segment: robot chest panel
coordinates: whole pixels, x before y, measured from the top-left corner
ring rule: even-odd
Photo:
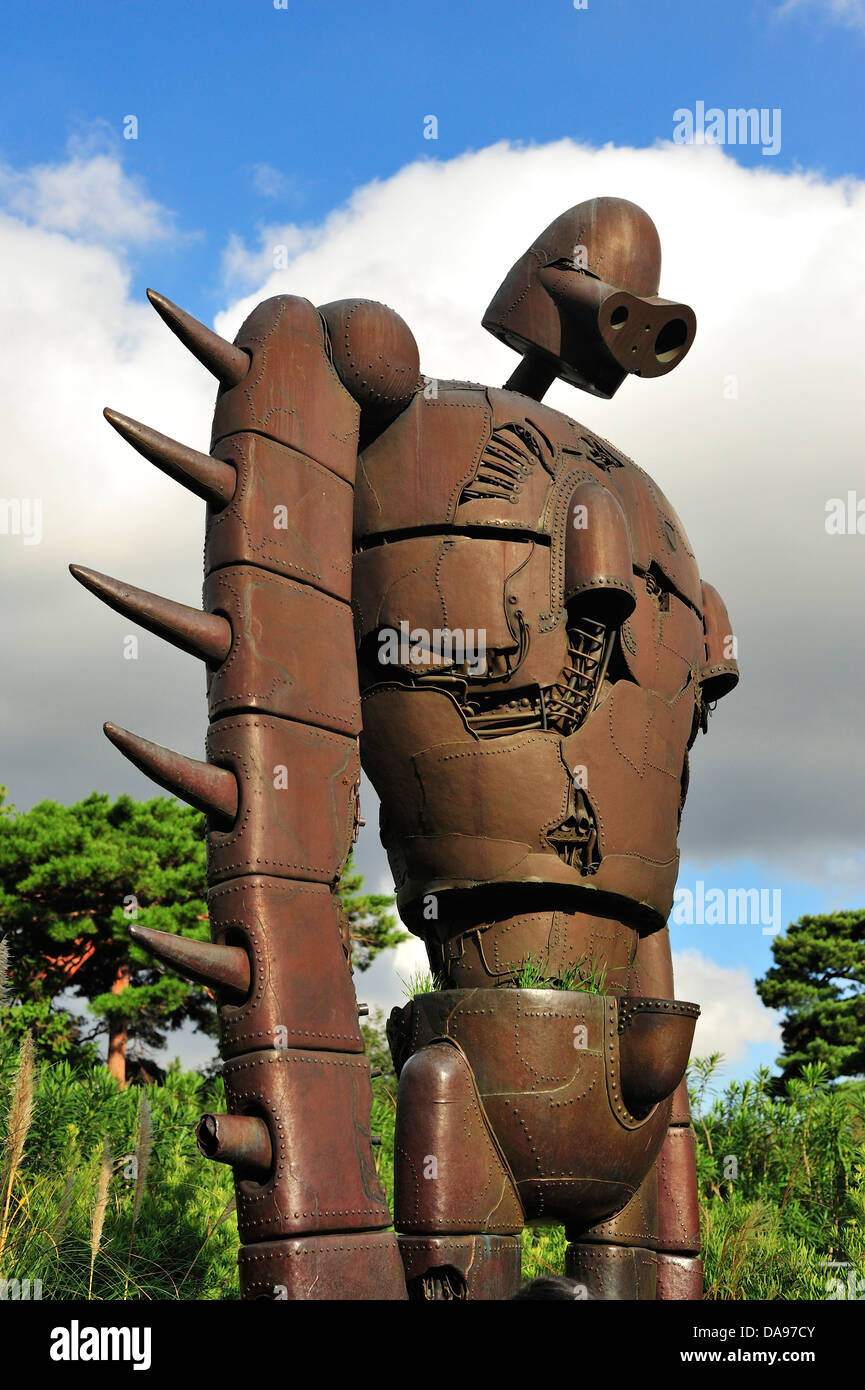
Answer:
[[[552,501],[560,487],[561,474],[568,461],[564,445],[574,434],[565,418],[519,394],[459,384],[439,384],[435,396],[417,395],[411,405],[360,455],[355,506],[355,540],[358,545],[372,537],[431,527],[480,528],[506,532],[549,533]],[[588,476],[594,465],[581,459]]]
[[[522,678],[551,684],[561,672],[566,642],[562,611],[552,603],[550,580],[550,548],[531,539],[513,539],[509,536],[433,533],[406,537],[370,547],[354,557],[352,599],[358,644],[379,643],[379,661],[414,672],[465,666],[468,678],[482,676],[486,681],[508,677],[519,661]],[[532,632],[530,661],[526,664],[528,633]]]

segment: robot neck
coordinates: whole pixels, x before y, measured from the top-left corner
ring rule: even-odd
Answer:
[[[541,400],[557,376],[556,364],[552,359],[538,354],[530,353],[525,355],[506,383],[504,389],[515,391],[541,402]]]

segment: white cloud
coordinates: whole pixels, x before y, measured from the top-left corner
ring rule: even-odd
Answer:
[[[783,0],[775,13],[781,18],[800,12],[815,13],[821,18],[865,32],[865,0]]]
[[[23,806],[46,797],[72,801],[94,788],[119,791],[129,780],[102,748],[101,721],[112,714],[152,729],[154,701],[169,713],[163,731],[170,742],[170,720],[179,708],[199,711],[201,676],[143,635],[139,662],[122,660],[122,638],[132,625],[94,604],[65,571],[74,560],[192,602],[200,601],[202,504],[174,485],[124,445],[100,415],[107,403],[174,435],[203,444],[215,393],[212,379],[174,342],[144,299],[142,286],[131,291],[124,253],[131,241],[154,230],[154,216],[141,206],[141,190],[102,154],[82,164],[77,154],[49,180],[31,169],[3,185],[6,210],[0,212],[0,299],[5,330],[0,337],[0,374],[6,383],[0,497],[41,500],[44,536],[41,545],[26,547],[17,535],[0,535],[0,586],[4,595],[7,672],[0,698],[0,727],[10,799]],[[96,187],[111,191],[107,202],[82,226],[84,203]],[[142,780],[135,789],[141,796],[154,794]],[[193,735],[192,753],[200,750],[200,736]]]
[[[276,199],[286,197],[295,193],[295,186],[294,181],[290,179],[282,172],[270,164],[262,162],[255,164],[252,168],[252,184],[255,191],[264,197]]]
[[[222,272],[225,285],[229,287],[240,284],[247,288],[249,284],[266,278],[276,265],[285,264],[305,249],[309,233],[293,226],[286,227],[267,224],[258,228],[259,246],[251,251],[237,233],[230,236],[222,256]]]
[[[692,1055],[700,1058],[716,1052],[723,1054],[725,1067],[735,1066],[745,1061],[749,1045],[770,1044],[781,1048],[781,1012],[765,1008],[757,995],[752,977],[747,969],[721,966],[692,947],[673,954],[676,998],[699,1002],[702,1011],[696,1027]]]
[[[354,974],[354,982],[358,999],[369,1004],[371,1010],[381,1009],[386,1018],[392,1008],[404,1005],[408,998],[405,982],[409,981],[419,973],[428,973],[429,964],[423,944],[415,937],[390,951],[380,954],[366,972]]]
[[[37,165],[21,172],[0,164],[0,204],[10,213],[45,230],[62,232],[82,241],[105,243],[119,247],[148,244],[167,238],[174,233],[173,219],[164,207],[146,195],[141,180],[125,173],[119,161],[109,153],[76,155],[62,163]]]

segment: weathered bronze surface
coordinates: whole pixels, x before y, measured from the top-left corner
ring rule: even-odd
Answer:
[[[259,304],[230,345],[160,295],[149,295],[160,316],[219,382],[209,455],[108,410],[108,421],[142,454],[207,502],[204,609],[197,611],[77,566],[72,573],[96,595],[205,662],[210,722],[206,763],[176,754],[110,725],[105,732],[138,767],[206,812],[211,946],[138,931],[158,957],[216,990],[229,1115],[204,1117],[197,1131],[202,1152],[235,1168],[244,1298],[432,1300],[509,1298],[519,1286],[519,1233],[525,1224],[565,1224],[568,1272],[588,1299],[700,1298],[701,1276],[693,1145],[683,1075],[699,1008],[674,998],[667,920],[678,870],[677,833],[688,784],[688,753],[713,704],[739,680],[722,599],[702,578],[681,523],[656,483],[608,442],[540,401],[554,378],[610,398],[627,375],[666,374],[688,353],[697,326],[691,308],[659,297],[660,241],[651,219],[632,203],[602,197],[560,216],[515,265],[490,303],[483,324],[523,358],[504,389],[423,378],[411,329],[387,306],[355,299],[322,306],[285,294]],[[352,983],[348,931],[334,890],[357,829],[360,760],[381,798],[381,828],[404,921],[424,941],[440,986],[393,1013],[387,1031],[400,1081],[396,1126],[394,1230],[374,1161],[370,1079]]]

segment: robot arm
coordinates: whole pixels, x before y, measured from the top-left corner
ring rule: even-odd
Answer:
[[[702,581],[702,596],[704,640],[704,655],[698,678],[699,698],[693,735],[701,728],[704,734],[708,731],[709,715],[716,702],[734,689],[738,683],[737,644],[723,600],[713,586]]]
[[[363,411],[335,370],[334,357],[356,389],[371,420],[385,418],[403,387],[360,356],[355,328],[365,306],[322,315],[304,299],[281,295],[258,305],[229,345],[159,295],[150,297],[170,328],[219,379],[210,455],[201,454],[112,412],[108,419],[138,451],[207,501],[204,610],[200,612],[84,570],[76,574],[97,596],[206,662],[209,720],[206,763],[187,758],[110,725],[105,732],[127,757],[170,791],[207,812],[208,901],[213,943],[203,944],[140,928],[133,934],[162,960],[216,990],[228,1114],[204,1116],[197,1131],[201,1152],[235,1169],[242,1291],[246,1298],[406,1298],[402,1265],[372,1151],[370,1075],[350,973],[347,926],[335,890],[357,826],[359,699],[350,595],[353,486]],[[328,332],[338,339],[332,358]]]
[[[736,687],[740,678],[736,657],[737,646],[725,605],[718,592],[710,584],[702,583],[703,606],[703,622],[705,637],[705,657],[700,673],[700,681],[704,703],[712,702],[722,698]]]

